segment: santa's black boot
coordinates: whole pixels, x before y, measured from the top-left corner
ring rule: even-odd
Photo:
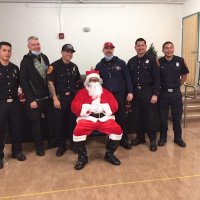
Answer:
[[[76,147],[78,155],[78,160],[74,168],[77,170],[79,170],[83,169],[88,162],[88,158],[86,149],[85,145],[85,141],[80,141],[82,142],[77,142],[73,143],[77,146]]]
[[[105,155],[104,160],[112,164],[113,165],[120,165],[121,163],[119,159],[114,155],[114,153],[116,150],[119,144],[119,141],[116,141],[109,139],[106,146],[107,151],[106,151]]]

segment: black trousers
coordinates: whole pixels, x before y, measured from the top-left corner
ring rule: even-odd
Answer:
[[[182,133],[181,122],[182,115],[183,109],[182,95],[180,89],[178,89],[173,92],[161,91],[159,99],[159,107],[161,122],[161,130],[160,132],[162,137],[167,137],[168,123],[168,118],[169,108],[171,108],[172,119],[173,123],[174,137],[177,138],[181,138]]]
[[[128,135],[126,118],[126,107],[125,103],[126,103],[125,99],[125,95],[121,94],[114,94],[115,97],[118,103],[118,109],[116,113],[115,112],[115,117],[116,121],[121,127],[123,131],[122,141],[124,138],[124,140],[128,139]]]
[[[12,153],[14,154],[18,154],[16,153],[21,152],[21,144],[22,124],[22,106],[19,101],[13,101],[15,102],[7,103],[1,103],[0,101],[0,159],[3,159],[4,155],[3,151],[4,149],[5,133],[6,135],[7,129],[8,128],[9,128],[8,133],[9,131],[11,139],[12,147]]]
[[[39,107],[34,109],[30,108],[30,104],[27,105],[27,113],[30,120],[31,125],[31,129],[33,140],[35,144],[35,146],[43,146],[43,136],[41,124],[42,118],[44,115],[45,119],[45,123],[48,136],[48,142],[51,142],[55,140],[55,120],[54,115],[53,104],[52,99],[46,99],[48,100],[43,100],[37,101],[38,106]]]
[[[66,141],[67,137],[70,141],[72,141],[73,131],[76,125],[76,119],[77,117],[72,113],[71,108],[71,103],[74,97],[74,95],[68,95],[70,96],[60,97],[61,107],[61,109],[57,109],[55,108],[56,126],[56,135],[58,139],[58,146],[62,148],[62,147],[65,148],[66,146]]]
[[[132,108],[134,115],[132,116],[136,119],[133,120],[135,124],[135,126],[134,124],[135,130],[138,136],[141,137],[141,134],[144,134],[144,132],[147,132],[149,137],[150,141],[156,140],[156,133],[159,129],[160,127],[158,109],[157,104],[153,104],[150,102],[153,94],[152,92],[152,88],[150,86],[142,89],[135,89],[134,95],[132,103]]]

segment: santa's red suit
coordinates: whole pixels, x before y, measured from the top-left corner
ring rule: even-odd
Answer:
[[[77,93],[71,104],[71,109],[74,114],[78,116],[77,121],[77,125],[74,131],[73,136],[73,141],[76,142],[85,141],[87,136],[88,135],[89,135],[95,130],[109,135],[109,139],[114,140],[121,140],[122,134],[122,130],[120,126],[115,122],[115,118],[113,114],[117,111],[118,107],[117,101],[116,100],[112,93],[105,89],[103,89],[103,92],[100,97],[99,97],[95,99],[92,99],[91,95],[90,97],[86,88],[84,88]],[[90,111],[95,109],[98,112],[92,112]]]

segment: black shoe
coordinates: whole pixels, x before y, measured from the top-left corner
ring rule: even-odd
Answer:
[[[3,163],[3,159],[0,159],[0,168],[1,170],[4,166]]]
[[[158,142],[158,146],[164,146],[167,141],[166,138],[160,138],[160,140]]]
[[[131,146],[137,146],[137,145],[146,143],[146,142],[145,138],[141,138],[137,137],[131,142]]]
[[[156,141],[150,141],[150,151],[157,151],[157,148]]]
[[[56,156],[59,157],[63,155],[66,151],[66,147],[59,147],[56,152]]]
[[[39,156],[44,156],[45,154],[44,147],[42,146],[40,147],[36,147],[36,155]]]
[[[174,139],[174,144],[175,142],[178,146],[182,147],[186,147],[186,143],[181,139],[183,138],[176,138],[178,139]]]
[[[14,158],[18,160],[19,161],[25,161],[26,160],[26,156],[20,152],[19,153],[13,154],[12,153],[12,158]]]
[[[130,150],[132,148],[128,141],[128,139],[124,139],[120,141],[119,145],[128,150]]]
[[[88,162],[88,159],[79,159],[76,164],[74,168],[77,170],[79,170],[83,169]]]
[[[104,160],[112,164],[113,165],[120,165],[121,163],[119,159],[115,157],[116,156],[112,153],[110,153],[106,152],[105,155]]]

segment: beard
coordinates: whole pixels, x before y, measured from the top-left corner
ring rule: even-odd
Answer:
[[[88,92],[89,96],[93,97],[92,98],[92,99],[96,99],[96,98],[100,97],[103,91],[103,89],[100,83],[99,82],[95,82],[94,84],[94,82],[90,82],[86,88]]]

